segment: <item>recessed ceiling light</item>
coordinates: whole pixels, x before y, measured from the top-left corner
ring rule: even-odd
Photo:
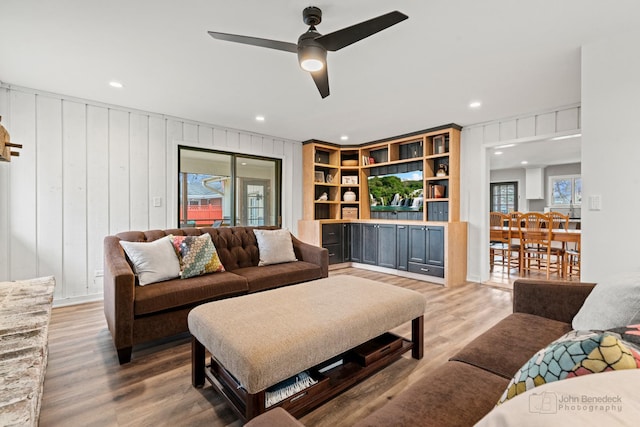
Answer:
[[[477,108],[481,107],[482,103],[479,101],[473,101],[469,103],[469,108]]]
[[[109,84],[111,87],[116,88],[122,88],[123,86],[124,85],[120,82],[116,81],[110,81]]]
[[[343,135],[339,138],[343,141],[346,141],[350,138],[346,135]]]
[[[499,149],[508,148],[515,146],[515,144],[506,144],[504,145],[496,146],[495,149]]]
[[[521,164],[525,165],[528,164],[528,161],[524,160],[520,162],[522,163]]]
[[[256,121],[260,121],[261,122],[265,121],[265,117],[261,115],[257,115],[255,118]]]
[[[243,166],[246,166],[248,164],[245,162],[241,162],[242,167]]]
[[[501,155],[504,153],[501,151],[495,151],[494,154],[497,155]]]

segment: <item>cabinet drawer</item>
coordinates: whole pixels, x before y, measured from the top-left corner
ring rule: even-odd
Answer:
[[[325,244],[324,247],[328,250],[329,254],[329,264],[334,264],[343,262],[342,248],[342,244],[338,244],[328,245]]]
[[[425,264],[409,262],[408,267],[409,272],[410,272],[444,278],[444,268],[436,266]]]
[[[327,248],[327,245],[337,244],[341,242],[341,230],[342,224],[326,224],[322,226],[322,246]]]

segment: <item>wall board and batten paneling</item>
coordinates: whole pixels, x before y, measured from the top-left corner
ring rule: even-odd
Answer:
[[[573,105],[548,111],[486,123],[464,127],[461,134],[461,221],[468,221],[467,280],[477,282],[487,281],[489,277],[489,253],[488,249],[489,233],[488,227],[489,219],[489,194],[490,172],[487,151],[497,145],[509,143],[528,143],[579,132],[581,127],[580,118],[580,106]]]
[[[17,280],[53,275],[57,281],[53,303],[60,305],[102,298],[103,237],[120,231],[171,228],[177,225],[177,148],[178,144],[282,159],[282,224],[296,233],[298,220],[302,215],[301,179],[294,179],[302,176],[302,147],[300,142],[280,139],[167,116],[6,85],[0,87],[0,115],[14,142],[24,144],[20,156],[10,163],[0,163],[0,280]],[[153,207],[153,197],[161,198],[161,207]]]

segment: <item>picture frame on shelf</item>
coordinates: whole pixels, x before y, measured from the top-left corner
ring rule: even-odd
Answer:
[[[315,173],[314,182],[319,183],[324,183],[325,181],[325,177],[324,172],[320,171],[316,171]]]
[[[357,185],[358,183],[358,176],[356,175],[348,175],[346,176],[342,176],[342,181],[341,181],[343,185]]]

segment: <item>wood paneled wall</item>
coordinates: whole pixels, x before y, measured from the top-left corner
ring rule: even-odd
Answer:
[[[294,178],[302,176],[302,143],[167,116],[27,89],[2,85],[0,89],[0,114],[13,142],[24,144],[19,157],[10,163],[0,163],[0,280],[16,280],[53,275],[57,283],[54,296],[56,305],[102,298],[103,238],[107,235],[123,231],[176,227],[177,222],[177,144],[283,159],[282,224],[296,233],[298,220],[302,217],[302,180]],[[161,207],[153,207],[153,197],[162,199]]]

